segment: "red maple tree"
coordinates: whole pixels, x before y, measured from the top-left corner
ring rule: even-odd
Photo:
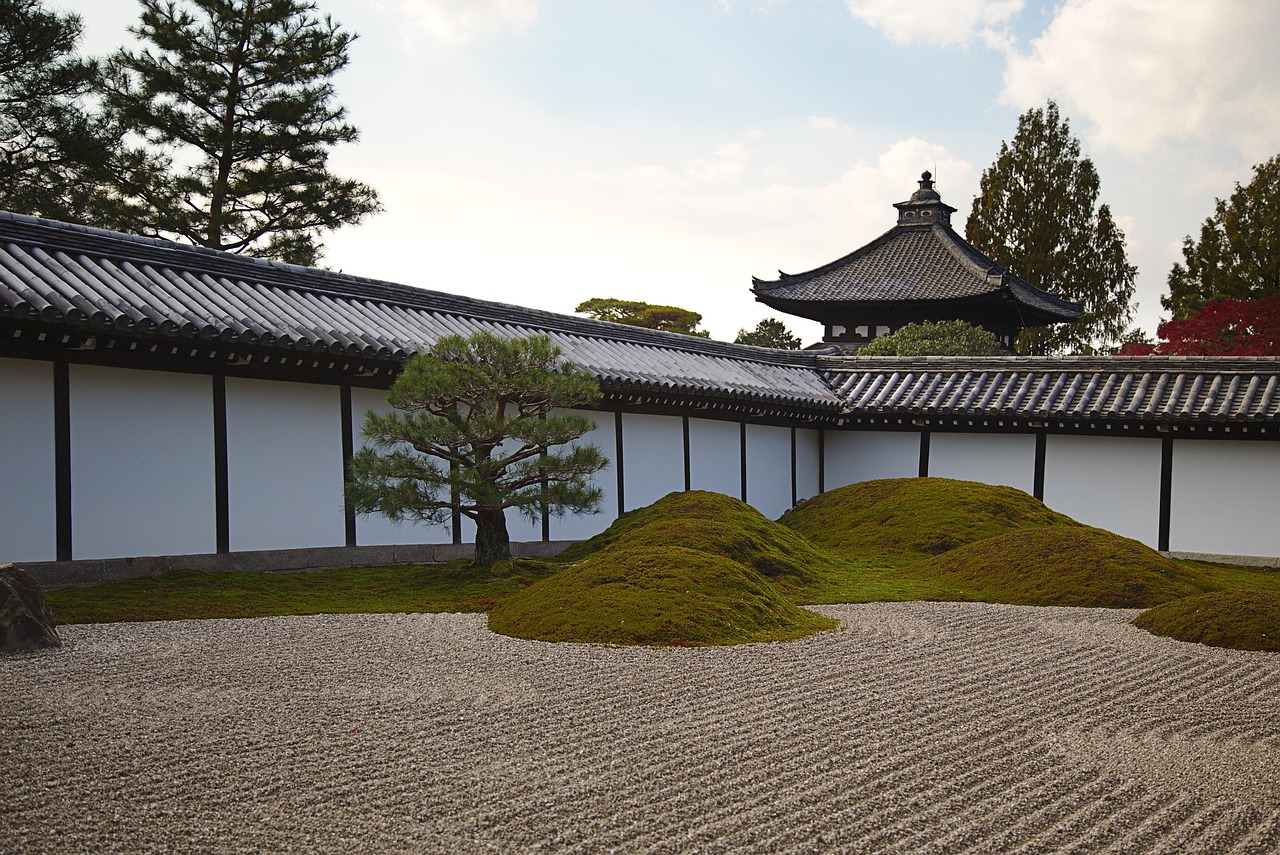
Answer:
[[[1119,355],[1182,355],[1280,356],[1280,294],[1253,300],[1223,300],[1208,303],[1201,311],[1185,319],[1165,322],[1158,329],[1159,343],[1129,343],[1119,351]]]

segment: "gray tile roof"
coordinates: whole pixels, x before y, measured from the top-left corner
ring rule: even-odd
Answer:
[[[0,212],[0,318],[167,341],[207,341],[248,348],[343,355],[353,359],[394,364],[427,348],[441,336],[487,330],[512,336],[546,332],[572,359],[597,374],[607,391],[706,398],[742,404],[836,413],[840,403],[815,370],[815,354],[775,351],[608,323],[334,273],[253,259],[154,239],[136,237]]]
[[[0,212],[0,330],[45,332],[49,329],[154,342],[208,343],[236,353],[331,354],[357,363],[393,366],[445,335],[488,330],[509,336],[547,332],[570,357],[599,376],[606,391],[623,398],[633,393],[648,401],[802,413],[818,418],[873,416],[1015,417],[1020,419],[1123,420],[1157,423],[1280,423],[1280,358],[892,358],[842,357],[819,351],[775,351],[601,322],[346,275],[279,264],[151,239],[139,238]]]
[[[1080,306],[1033,287],[1007,271],[966,242],[947,224],[896,226],[867,245],[831,263],[801,274],[780,273],[779,281],[753,280],[753,292],[765,304],[877,304],[891,302],[929,302],[963,300],[1006,293],[1022,305],[1059,319],[1073,320],[1081,314]]]
[[[978,358],[932,357],[923,358],[823,357],[824,376],[852,415],[1004,417],[1033,420],[1121,420],[1158,423],[1280,423],[1280,357],[1240,357]]]

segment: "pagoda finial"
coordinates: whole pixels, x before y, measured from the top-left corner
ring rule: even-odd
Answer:
[[[934,188],[933,174],[927,170],[921,173],[918,189],[913,193],[908,201],[894,204],[899,211],[898,225],[907,226],[931,226],[937,224],[950,225],[950,216],[956,209],[942,202],[940,195]]]

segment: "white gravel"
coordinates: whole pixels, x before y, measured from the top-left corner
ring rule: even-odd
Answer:
[[[1135,612],[929,603],[825,607],[842,629],[788,644],[662,650],[526,642],[490,634],[481,615],[332,616],[63,627],[64,650],[0,659],[0,850],[7,852],[166,851],[263,852],[1007,852],[1280,852],[1280,655],[1225,651],[1157,638],[1126,625]]]

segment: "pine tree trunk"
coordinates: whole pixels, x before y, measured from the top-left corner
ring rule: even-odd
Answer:
[[[476,520],[475,558],[472,566],[487,567],[498,561],[511,559],[510,543],[503,509],[478,509]]]

